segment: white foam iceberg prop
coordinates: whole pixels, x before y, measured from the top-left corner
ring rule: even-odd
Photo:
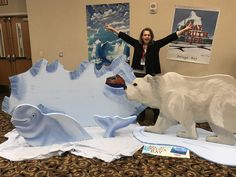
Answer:
[[[38,61],[29,71],[10,78],[11,84],[11,93],[10,97],[5,97],[2,106],[2,110],[11,115],[13,124],[19,132],[26,140],[30,144],[34,146],[45,145],[90,139],[89,132],[84,131],[83,127],[103,125],[109,120],[113,120],[113,124],[107,124],[105,137],[114,136],[117,129],[127,126],[135,120],[136,116],[146,107],[141,104],[127,99],[123,88],[112,88],[105,84],[107,78],[112,76],[118,74],[124,79],[126,83],[131,83],[135,77],[130,66],[126,62],[126,57],[122,55],[117,58],[108,66],[104,65],[97,71],[95,64],[87,61],[83,62],[77,70],[71,72],[64,69],[62,65],[57,61],[49,65],[45,59]],[[109,119],[95,122],[94,115],[99,115],[101,117],[109,115]],[[115,117],[120,115],[120,118],[125,118],[123,122]]]
[[[81,126],[97,126],[93,116],[96,114],[98,115],[127,117],[132,115],[139,114],[145,107],[137,102],[129,101],[126,97],[120,95],[125,95],[123,89],[120,89],[118,94],[117,92],[112,93],[111,89],[107,89],[105,84],[106,78],[116,74],[122,75],[126,83],[131,83],[135,77],[130,66],[125,62],[126,57],[122,55],[117,58],[108,66],[104,66],[99,70],[96,69],[95,64],[87,61],[83,62],[77,70],[71,72],[64,69],[62,65],[57,61],[51,64],[50,64],[44,59],[38,62],[28,71],[10,78],[11,84],[11,93],[10,97],[5,97],[2,106],[2,110],[10,115],[19,104],[30,104],[51,112],[57,112],[66,114],[77,120]],[[120,98],[119,100],[113,99],[116,95]],[[109,97],[105,95],[110,95]]]

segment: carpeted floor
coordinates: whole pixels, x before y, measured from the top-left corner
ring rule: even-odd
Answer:
[[[102,160],[96,159],[90,159],[74,155],[69,153],[65,153],[61,156],[57,156],[41,160],[34,160],[15,162],[10,161],[0,157],[0,177],[25,177],[32,176],[47,177],[72,177],[76,176],[83,177],[83,176],[90,177],[115,177],[138,176],[162,177],[160,176],[169,177],[178,177],[182,176],[197,177],[203,177],[207,176],[216,177],[230,177],[236,176],[236,167],[232,167],[221,165],[204,160],[191,152],[191,159],[185,159],[164,157],[142,154],[140,149],[131,157],[123,157],[110,163],[103,162]],[[10,121],[10,116],[1,111],[0,112],[0,143],[4,142],[7,139],[3,136],[14,128]],[[208,124],[200,124],[197,126],[204,128],[209,129]],[[0,93],[0,106],[2,101],[2,97],[8,93]]]

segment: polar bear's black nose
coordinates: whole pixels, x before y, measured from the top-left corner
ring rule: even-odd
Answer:
[[[126,90],[127,88],[126,84],[125,86],[124,84],[123,89]]]

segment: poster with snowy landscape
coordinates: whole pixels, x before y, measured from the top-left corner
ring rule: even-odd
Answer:
[[[211,56],[213,42],[219,11],[215,10],[190,8],[176,7],[172,29],[172,32],[182,29],[187,23],[191,22],[193,25],[193,29],[181,35],[177,40],[170,43],[167,55],[168,59],[190,62],[206,64],[209,64]]]
[[[88,47],[88,51],[89,61],[94,61],[98,67],[104,65],[109,65],[113,59],[120,55],[124,54],[129,58],[130,53],[128,45],[124,41],[120,39],[113,33],[105,30],[104,26],[107,22],[109,24],[118,30],[120,30],[126,33],[129,33],[129,3],[117,3],[115,4],[111,4],[89,5],[86,6],[87,20],[87,31]]]

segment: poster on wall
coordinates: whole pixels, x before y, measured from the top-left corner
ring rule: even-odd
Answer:
[[[172,33],[183,28],[190,22],[193,24],[193,29],[183,34],[176,40],[170,43],[168,50],[167,57],[168,59],[189,62],[205,64],[209,64],[211,56],[214,37],[219,11],[217,10],[202,9],[196,8],[176,7],[175,10],[174,19],[172,29]]]
[[[98,69],[104,65],[109,65],[112,61],[114,59],[119,56],[123,54],[127,56],[127,61],[129,58],[130,52],[127,44],[113,33],[109,31],[105,30],[104,25],[107,23],[111,25],[115,28],[124,32],[129,33],[129,3],[117,3],[115,4],[111,4],[89,5],[86,6],[87,22],[87,29],[88,51],[89,61],[93,61]]]

